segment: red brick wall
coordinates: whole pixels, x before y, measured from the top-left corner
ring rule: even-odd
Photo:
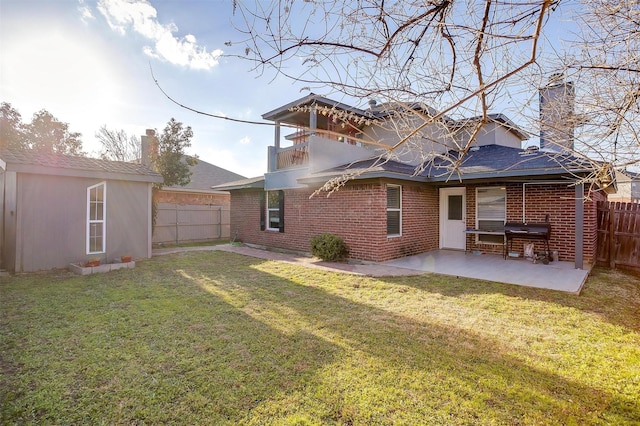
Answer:
[[[285,190],[285,232],[269,231],[260,231],[259,191],[244,190],[232,192],[231,205],[231,229],[232,237],[237,230],[238,238],[242,242],[308,252],[311,237],[326,232],[343,237],[350,250],[350,258],[364,260],[383,261],[438,248],[438,193],[436,188],[418,184],[402,185],[402,236],[387,238],[386,231],[386,182],[367,182],[347,185],[327,198],[323,193],[309,198],[313,191],[306,189]]]
[[[211,194],[191,192],[182,192],[166,190],[160,190],[155,196],[155,200],[160,203],[164,203],[184,205],[213,205],[229,207],[230,205],[230,194]]]
[[[571,261],[575,260],[575,189],[564,184],[526,184],[524,193],[525,199],[525,222],[544,222],[548,213],[551,226],[551,238],[549,244],[552,251],[557,249],[560,260]],[[467,226],[475,228],[476,200],[476,187],[505,186],[507,194],[507,221],[523,222],[523,183],[509,183],[500,185],[467,185]],[[597,243],[596,216],[596,199],[585,201],[584,208],[584,238],[583,255],[586,263],[593,263],[595,258],[595,251]],[[472,250],[476,249],[491,253],[502,253],[502,245],[475,244],[475,238],[469,238],[469,243]],[[543,241],[527,241],[516,239],[513,242],[513,250],[522,253],[524,242],[533,242],[537,250],[543,246]]]
[[[350,257],[361,260],[384,261],[439,248],[439,199],[437,187],[424,184],[402,184],[402,237],[386,237],[386,182],[372,181],[365,183],[350,184],[328,197],[322,194],[309,198],[313,191],[309,189],[285,190],[285,232],[269,231],[260,231],[260,190],[231,191],[231,237],[237,232],[237,239],[242,242],[286,249],[308,252],[310,238],[326,231],[341,236],[350,248]],[[526,222],[544,222],[548,213],[552,227],[550,249],[559,251],[560,260],[574,261],[575,255],[575,188],[562,184],[528,185],[525,194]],[[596,202],[600,194],[585,203],[584,236],[584,258],[587,263],[594,262],[597,239],[596,224]],[[507,221],[522,221],[523,207],[523,183],[500,184],[507,189]],[[492,185],[466,185],[467,226],[475,228],[476,200],[476,188]],[[475,244],[475,237],[468,237],[468,249],[479,249],[488,253],[502,254],[502,245]],[[513,249],[522,252],[523,240],[514,240]],[[533,241],[537,248],[541,246],[542,242]]]

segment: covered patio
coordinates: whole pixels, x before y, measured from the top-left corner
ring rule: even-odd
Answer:
[[[500,255],[485,254],[479,255],[453,250],[434,250],[414,256],[410,256],[382,263],[386,266],[447,275],[479,279],[510,284],[554,290],[578,294],[585,282],[591,268],[575,269],[574,262],[551,262],[547,265],[522,259],[504,259]]]

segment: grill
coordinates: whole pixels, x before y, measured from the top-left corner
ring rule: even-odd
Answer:
[[[511,251],[512,243],[514,239],[543,240],[547,255],[550,251],[549,246],[549,241],[551,233],[551,226],[549,222],[539,223],[507,222],[504,227],[504,231],[506,240],[506,246],[503,254],[506,259],[507,253]]]

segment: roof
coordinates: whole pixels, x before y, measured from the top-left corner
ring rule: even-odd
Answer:
[[[245,179],[245,177],[202,160],[198,159],[196,165],[189,167],[192,173],[190,182],[184,186],[176,185],[168,187],[164,187],[163,190],[190,191],[201,192],[199,191],[209,192],[213,192],[212,186],[220,185],[229,182]]]
[[[318,104],[336,108],[337,109],[352,112],[358,115],[366,116],[370,116],[370,113],[364,110],[318,95],[311,93],[311,94],[279,107],[262,115],[263,119],[272,121],[279,120],[291,114],[291,109],[297,107],[308,105]]]
[[[490,122],[494,122],[504,127],[515,135],[521,140],[525,140],[530,137],[518,126],[502,113],[488,114],[486,119]],[[470,124],[474,124],[483,118],[480,116],[475,116],[477,117],[465,118],[454,121],[454,126],[458,127],[462,127]]]
[[[245,189],[264,189],[264,183],[265,179],[264,176],[259,176],[226,183],[221,185],[214,186],[213,189],[216,190],[225,191]]]
[[[459,157],[459,153],[451,151],[447,154],[449,159],[439,157],[418,167],[392,160],[386,161],[374,158],[343,165],[297,179],[301,183],[323,182],[330,178],[346,174],[352,175],[354,179],[379,178],[390,178],[426,182],[445,182],[451,180],[501,179],[514,178],[537,177],[547,177],[591,173],[592,169],[589,163],[571,155],[554,152],[537,151],[529,152],[516,148],[498,145],[487,145],[468,152],[464,157],[461,164],[456,172],[452,174],[450,166]]]
[[[6,171],[50,175],[134,181],[160,183],[164,180],[161,175],[142,164],[99,159],[95,158],[41,152],[29,150],[0,149],[0,158],[6,165]]]

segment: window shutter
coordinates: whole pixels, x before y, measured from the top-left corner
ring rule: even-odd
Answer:
[[[279,232],[284,233],[285,228],[284,227],[284,191],[280,190],[278,194],[279,210]]]
[[[265,196],[265,192],[261,190],[259,198],[260,218],[260,231],[264,231],[266,227],[266,211]]]

